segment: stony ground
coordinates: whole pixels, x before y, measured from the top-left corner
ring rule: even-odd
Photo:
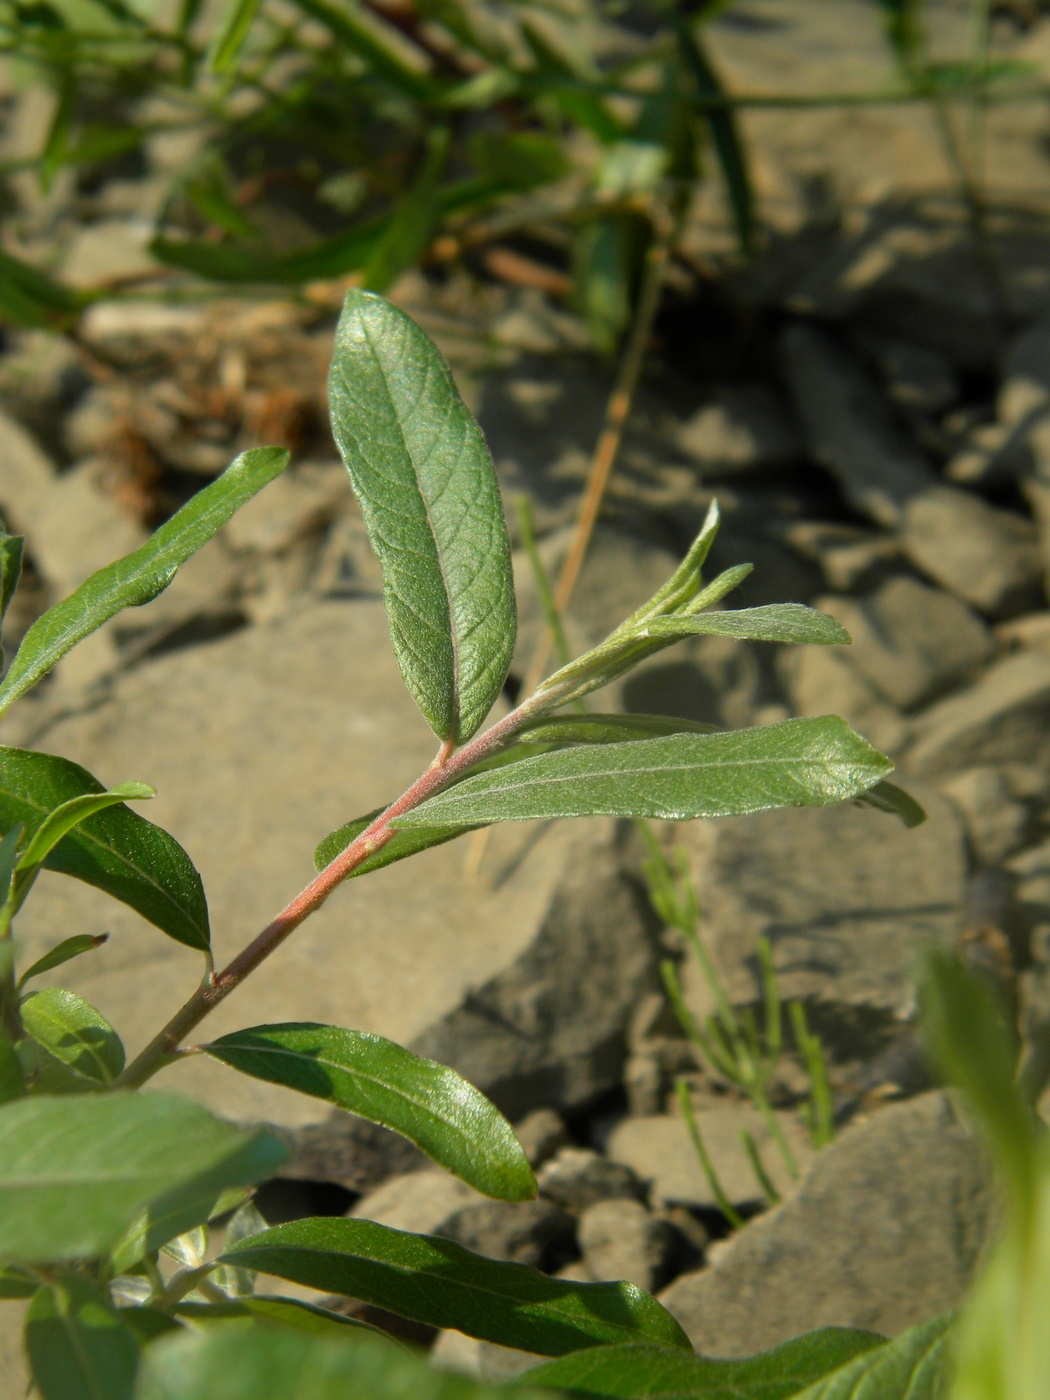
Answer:
[[[659,959],[684,953],[649,909],[635,835],[610,823],[519,827],[443,848],[346,888],[214,1018],[216,1033],[254,1019],[318,1019],[380,1031],[465,1072],[512,1116],[540,1173],[540,1201],[519,1207],[484,1201],[384,1134],[345,1117],[320,1123],[309,1102],[211,1068],[181,1066],[170,1079],[234,1117],[283,1124],[296,1152],[286,1180],[262,1192],[271,1218],[333,1209],[449,1236],[481,1251],[588,1278],[630,1278],[661,1293],[701,1349],[722,1356],[760,1349],[820,1323],[852,1324],[891,1333],[956,1303],[981,1253],[993,1204],[974,1143],[925,1068],[914,1027],[913,955],[928,942],[964,948],[1014,999],[1030,1042],[1050,1034],[1050,177],[1045,105],[992,110],[987,143],[989,226],[976,247],[929,113],[922,106],[748,116],[769,245],[749,270],[732,266],[718,195],[702,200],[690,236],[704,272],[671,287],[604,514],[567,625],[574,645],[593,644],[669,573],[714,495],[726,515],[715,564],[755,561],[739,602],[808,601],[836,615],[855,638],[850,649],[750,648],[709,637],[660,658],[607,697],[607,704],[736,726],[837,711],[891,755],[930,819],[913,832],[866,808],[778,813],[675,829],[701,894],[703,938],[734,1005],[755,1004],[757,939],[769,938],[784,998],[801,998],[828,1057],[839,1135],[817,1153],[799,1117],[807,1076],[790,1048],[773,1083],[774,1105],[802,1176],[793,1184],[755,1113],[725,1081],[696,1063],[659,990]],[[288,441],[296,465],[227,527],[151,606],[118,619],[63,665],[40,699],[13,713],[4,737],[74,757],[108,783],[141,777],[159,789],[150,816],[176,833],[204,872],[221,956],[238,948],[306,878],[317,839],[392,795],[431,759],[432,740],[403,688],[387,638],[375,566],[324,425],[323,382],[332,328],[330,307],[216,299],[189,306],[108,302],[87,315],[80,347],[12,334],[0,359],[0,512],[27,535],[32,574],[9,623],[11,642],[46,604],[124,550],[251,441]],[[561,560],[610,383],[568,308],[532,287],[412,275],[395,292],[448,353],[486,430],[506,494],[530,492],[548,566]],[[194,957],[102,897],[51,876],[22,921],[29,952],[69,931],[112,931],[106,948],[71,967],[67,981],[111,1018],[133,1048],[183,999],[199,973]],[[719,59],[741,88],[871,85],[885,74],[865,0],[754,0],[714,32]],[[133,244],[154,189],[147,171],[139,191],[115,181],[69,224],[73,273]],[[730,1236],[670,1094],[677,1074],[689,1075],[700,1125],[731,1203],[754,1221]],[[444,1334],[435,1355],[490,1375],[509,1374],[523,1359]],[[1050,22],[1004,22],[999,38],[1013,56],[1050,63]],[[539,634],[534,584],[518,558],[522,637],[510,684],[521,679]],[[749,1127],[784,1202],[772,1209],[739,1140]],[[711,1011],[710,989],[687,957],[681,971],[694,1013]],[[53,217],[26,196],[25,221]]]

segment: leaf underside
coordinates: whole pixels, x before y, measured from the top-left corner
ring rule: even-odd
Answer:
[[[894,765],[837,717],[794,719],[754,729],[712,734],[681,733],[651,739],[558,750],[471,777],[433,797],[396,820],[397,827],[486,823],[495,821],[594,815],[647,817],[673,820],[743,814],[772,808],[825,805],[853,797],[884,777]]]
[[[241,1242],[221,1256],[221,1262],[245,1266],[330,1292],[344,1293],[429,1325],[454,1328],[474,1337],[546,1355],[561,1355],[580,1348],[615,1342],[644,1340],[689,1349],[681,1327],[661,1305],[640,1289],[628,1283],[587,1284],[551,1278],[529,1267],[485,1259],[448,1240],[398,1231],[367,1220],[319,1218],[278,1226]]]
[[[167,1093],[140,1094],[112,1092],[71,1097],[33,1096],[5,1105],[2,1112],[2,1150],[0,1154],[0,1258],[30,1262],[98,1256],[111,1246],[141,1209],[209,1174],[233,1175],[230,1185],[260,1180],[281,1164],[287,1154],[269,1133],[249,1135],[215,1118],[197,1104]]]
[[[481,432],[460,397],[447,365],[429,338],[412,320],[380,297],[354,290],[348,295],[337,332],[328,386],[333,430],[383,571],[385,604],[401,672],[421,711],[440,738],[463,742],[475,734],[500,692],[513,654],[516,624],[509,542],[495,475]]]

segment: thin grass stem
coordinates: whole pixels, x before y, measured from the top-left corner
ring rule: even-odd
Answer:
[[[690,1098],[687,1081],[680,1079],[676,1082],[676,1094],[678,1103],[703,1172],[717,1204],[732,1229],[743,1228],[744,1220],[731,1204],[724,1190],[704,1144]]]

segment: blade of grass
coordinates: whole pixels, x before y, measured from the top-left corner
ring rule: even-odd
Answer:
[[[743,1227],[744,1220],[728,1200],[702,1139],[696,1117],[693,1110],[686,1081],[680,1078],[676,1083],[676,1097],[699,1161],[719,1208],[732,1228],[739,1229]]]

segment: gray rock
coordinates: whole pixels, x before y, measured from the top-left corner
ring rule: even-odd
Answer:
[[[57,719],[33,745],[71,757],[108,783],[134,777],[152,781],[159,791],[149,815],[181,840],[201,870],[210,901],[217,961],[222,967],[308,880],[316,841],[354,816],[388,801],[432,761],[436,741],[402,685],[381,604],[361,598],[352,602],[309,602],[267,626],[249,627],[215,642],[164,654],[122,674],[90,710]],[[501,1064],[527,1064],[551,1090],[569,1082],[585,1095],[615,1081],[632,989],[654,975],[643,899],[621,875],[613,849],[580,856],[562,914],[550,904],[567,863],[566,830],[514,824],[493,829],[480,874],[464,879],[465,843],[432,851],[343,886],[207,1023],[210,1036],[251,1023],[303,1019],[376,1031],[404,1044],[462,1004],[468,989],[495,979],[531,946],[537,981],[518,969],[507,1020],[489,1025],[483,1044],[527,1049],[523,1060],[505,1052]],[[200,980],[199,958],[102,894],[63,876],[44,874],[18,922],[29,959],[72,931],[112,931],[105,949],[60,969],[60,980],[101,1009],[134,1053],[187,997]],[[324,1104],[208,1065],[201,1058],[179,1067],[177,1085],[237,1119],[297,1125],[322,1118]],[[521,1092],[515,1116],[558,1097]],[[579,906],[591,908],[591,923],[577,929]],[[546,1026],[556,1031],[550,1049],[542,1043]]]
[[[834,522],[808,521],[789,522],[783,535],[800,554],[819,565],[826,585],[835,592],[849,592],[877,583],[900,558],[899,544],[894,536]]]
[[[570,1140],[563,1118],[554,1109],[542,1107],[532,1111],[515,1126],[515,1133],[530,1164],[535,1168],[541,1166]]]
[[[730,477],[747,472],[789,465],[801,455],[802,445],[797,429],[779,399],[766,385],[744,384],[720,390],[680,426],[675,436],[678,448],[699,467],[702,476]]]
[[[440,1370],[447,1370],[488,1382],[504,1382],[539,1364],[543,1359],[534,1354],[481,1341],[451,1329],[447,1329],[440,1332],[429,1354],[430,1363]]]
[[[909,501],[932,485],[935,477],[922,456],[900,435],[875,387],[850,352],[813,327],[797,323],[786,330],[782,343],[782,364],[803,424],[811,456],[834,476],[848,504],[880,525],[893,527],[900,522]]]
[[[628,1165],[610,1160],[589,1149],[565,1146],[541,1168],[537,1179],[541,1195],[568,1210],[579,1212],[601,1201],[624,1199],[643,1199],[646,1187]]]
[[[621,854],[609,840],[582,830],[572,837],[561,827],[565,870],[534,939],[510,967],[483,983],[412,1043],[415,1052],[452,1066],[485,1092],[512,1119],[541,1104],[569,1110],[582,1106],[619,1083],[626,1051],[626,1030],[635,998],[656,984],[658,955],[654,919],[643,890],[623,869]]]
[[[624,1119],[612,1134],[607,1148],[610,1158],[627,1165],[650,1186],[653,1199],[664,1204],[714,1209],[719,1204],[699,1161],[684,1120],[678,1116],[661,1115],[650,1117]],[[723,1189],[733,1206],[744,1207],[763,1203],[766,1197],[740,1138],[744,1130],[752,1137],[764,1167],[777,1192],[784,1195],[794,1180],[762,1116],[748,1104],[701,1108],[696,1115],[702,1140]],[[778,1110],[775,1116],[799,1171],[804,1173],[815,1155],[808,1134],[796,1114]]]
[[[681,1323],[698,1351],[708,1355],[739,1356],[771,1348],[799,1334],[825,1325],[864,1328],[892,1336],[959,1303],[986,1243],[993,1211],[991,1182],[976,1145],[959,1122],[946,1095],[938,1091],[883,1109],[868,1121],[850,1127],[819,1156],[795,1196],[752,1223],[726,1244],[712,1268],[678,1278],[660,1297]]]
[[[959,377],[948,357],[933,348],[910,341],[890,338],[871,337],[864,340],[864,349],[871,354],[882,376],[889,397],[904,409],[924,414],[941,414],[960,397]]]
[[[918,494],[908,503],[902,526],[902,546],[913,563],[934,581],[990,616],[1005,617],[1038,606],[1042,598],[1042,566],[1037,529],[1032,522],[1012,512],[995,509],[970,493],[943,486]]]
[[[395,1229],[424,1234],[436,1234],[461,1210],[490,1203],[487,1199],[457,1178],[437,1169],[429,1168],[392,1179],[366,1195],[352,1207],[348,1214],[351,1218],[370,1220]]]
[[[907,754],[907,766],[914,772],[930,775],[948,774],[980,765],[1017,764],[1044,771],[1050,759],[1050,655],[1021,652],[1001,658],[972,686],[935,704],[917,722],[914,741]]]
[[[348,502],[347,473],[339,461],[299,463],[293,471],[286,471],[236,513],[225,528],[226,541],[232,549],[266,555],[282,553],[325,527]]]
[[[990,658],[995,648],[993,635],[977,616],[957,598],[905,576],[888,579],[874,593],[862,598],[822,598],[815,605],[840,620],[853,639],[849,649],[841,653],[884,697],[900,710],[915,709],[964,679]]]
[[[32,534],[38,519],[42,501],[50,494],[56,479],[55,467],[34,437],[11,415],[0,409],[0,458],[4,465],[0,486],[0,518],[4,519],[8,529]]]
[[[1005,426],[1024,437],[1033,455],[1037,471],[1044,477],[1050,478],[1050,319],[1043,319],[1028,327],[1011,343],[1003,357],[997,407],[999,420]]]
[[[1014,891],[1014,904],[1023,926],[1028,932],[1050,924],[1050,840],[1012,857],[1007,863],[1007,867],[1017,881]],[[1042,947],[1035,951],[1040,959],[1050,963],[1050,947]]]
[[[1047,477],[1031,478],[1021,483],[1022,490],[1031,508],[1038,532],[1044,579],[1045,590],[1050,592],[1050,470]]]
[[[979,862],[988,865],[996,865],[1023,844],[1030,822],[1030,812],[1025,804],[1015,799],[1007,774],[1001,769],[993,767],[977,767],[956,775],[941,785],[941,789],[958,805],[965,819],[973,852]]]
[[[326,1120],[279,1132],[290,1150],[290,1157],[277,1174],[286,1179],[337,1183],[357,1193],[369,1192],[391,1178],[423,1170],[429,1165],[428,1160],[411,1142],[394,1132],[342,1111],[335,1111]]]
[[[521,1264],[551,1272],[576,1255],[574,1221],[567,1212],[548,1200],[513,1202],[488,1200],[463,1207],[452,1214],[437,1228],[436,1233],[474,1252],[496,1260]]]
[[[665,1283],[675,1244],[674,1232],[668,1222],[652,1215],[636,1200],[622,1199],[599,1202],[586,1209],[580,1217],[578,1235],[583,1261],[591,1277],[597,1281],[625,1280],[651,1292]]]
[[[855,806],[788,810],[695,825],[688,830],[697,888],[703,892],[702,935],[733,1003],[760,1002],[755,953],[758,937],[770,939],[782,997],[811,1000],[830,1024],[839,1015],[850,1028],[860,1007],[888,1018],[907,1017],[915,1006],[910,971],[916,947],[924,943],[947,945],[961,932],[961,909],[967,862],[964,831],[958,811],[946,797],[917,787],[912,789],[929,814],[929,821],[910,832],[890,816]],[[686,994],[696,1012],[706,1015],[714,1009],[711,994],[691,958],[682,965]]]
[[[779,664],[795,715],[818,716],[831,713],[841,716],[879,749],[894,756],[904,745],[909,735],[910,725],[900,714],[850,662],[842,649],[819,646],[790,648],[781,654]]]
[[[996,630],[1000,639],[1008,645],[1043,652],[1050,652],[1050,612],[1043,611],[1016,618],[1000,624]]]

